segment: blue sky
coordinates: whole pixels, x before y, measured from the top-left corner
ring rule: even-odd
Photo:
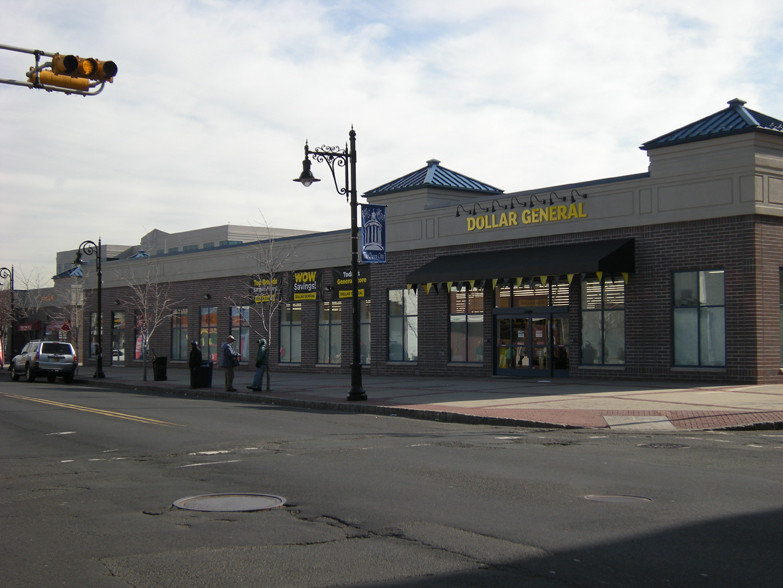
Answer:
[[[359,192],[364,192],[425,165],[428,159],[509,192],[647,171],[647,157],[638,147],[643,142],[724,108],[728,100],[739,96],[753,109],[783,119],[781,31],[783,8],[773,0],[703,1],[448,0],[120,1],[0,0],[0,44],[115,60],[120,74],[99,96],[84,98],[0,84],[0,182],[3,229],[0,239],[0,265],[14,265],[21,274],[48,279],[55,271],[55,252],[74,248],[85,239],[132,245],[152,229],[174,232],[228,223],[322,230],[347,228],[349,208],[328,182],[305,190],[290,180],[299,174],[304,140],[312,146],[345,144],[351,124],[357,130]],[[0,78],[22,79],[33,57],[0,50]]]

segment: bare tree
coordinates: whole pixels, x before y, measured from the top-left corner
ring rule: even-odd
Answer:
[[[51,291],[44,286],[46,280],[41,276],[40,272],[35,271],[26,274],[17,270],[15,277],[15,314],[17,318],[23,317],[29,320],[32,326],[40,317],[41,309],[52,301],[47,297],[41,293]],[[37,330],[32,330],[32,338],[38,337]]]
[[[49,318],[62,323],[62,328],[67,326],[70,334],[70,339],[76,348],[81,337],[83,322],[83,312],[85,296],[81,277],[73,277],[56,280],[55,288],[55,308],[47,313]]]
[[[149,357],[149,341],[159,327],[175,315],[174,307],[182,302],[182,300],[174,300],[169,294],[169,282],[159,282],[159,267],[148,258],[144,263],[144,273],[140,275],[132,269],[129,275],[125,279],[129,292],[126,296],[120,297],[120,301],[129,307],[135,310],[135,318],[142,336],[143,370],[143,380],[147,382],[147,372]]]
[[[263,218],[264,228],[258,232],[258,242],[251,255],[255,271],[249,278],[251,282],[250,311],[258,320],[250,322],[255,326],[253,332],[267,340],[267,350],[278,349],[278,343],[273,341],[273,320],[280,307],[289,302],[288,297],[290,290],[287,283],[288,275],[286,271],[288,261],[294,250],[288,246],[282,246],[276,239],[268,223]],[[266,389],[270,391],[270,370],[267,364],[266,374]],[[240,306],[247,303],[228,298],[233,305]]]

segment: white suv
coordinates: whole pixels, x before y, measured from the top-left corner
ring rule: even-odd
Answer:
[[[33,382],[37,376],[46,376],[49,382],[53,382],[57,376],[63,377],[64,381],[69,383],[73,381],[78,364],[76,354],[71,344],[66,342],[34,340],[26,344],[22,351],[11,360],[10,369],[12,380],[16,381],[22,373],[28,382]]]

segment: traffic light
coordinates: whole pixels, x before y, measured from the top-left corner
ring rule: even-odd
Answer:
[[[102,81],[112,81],[118,70],[117,65],[112,61],[102,61],[91,58],[82,58],[78,56],[70,55],[62,55],[56,52],[52,59],[52,73],[59,76],[63,75],[75,78],[81,78]]]

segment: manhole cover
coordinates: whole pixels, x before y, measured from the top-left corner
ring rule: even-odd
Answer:
[[[590,501],[612,503],[630,503],[651,502],[653,499],[638,496],[620,495],[586,495],[585,499]]]
[[[263,494],[208,494],[179,499],[172,504],[177,507],[182,509],[209,512],[248,512],[278,508],[285,504],[285,499],[278,496]]]

